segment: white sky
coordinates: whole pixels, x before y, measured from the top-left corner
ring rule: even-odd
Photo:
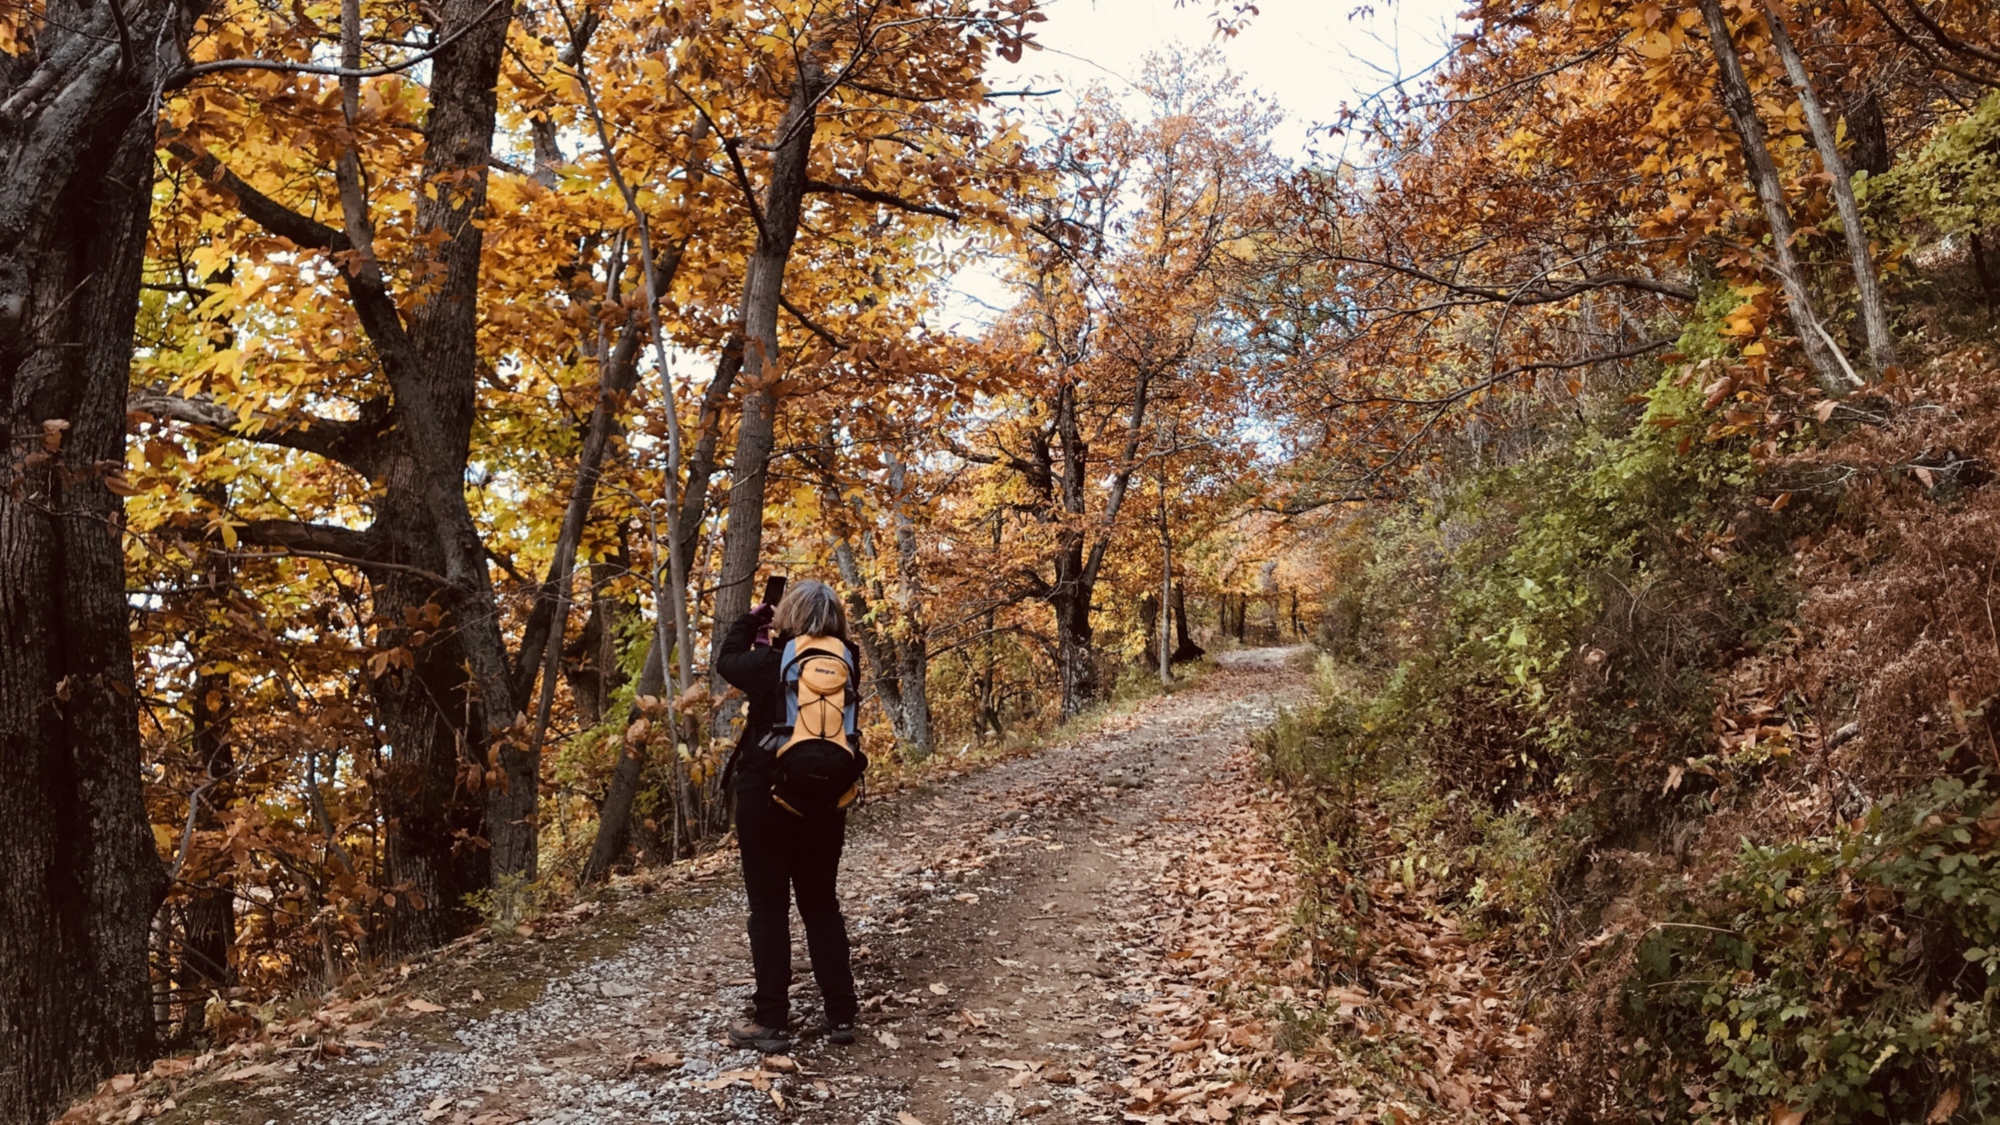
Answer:
[[[1301,155],[1311,124],[1333,120],[1343,102],[1353,102],[1388,85],[1393,74],[1413,75],[1444,54],[1459,13],[1471,0],[1374,0],[1375,15],[1349,18],[1360,0],[1258,0],[1260,10],[1234,38],[1217,41],[1211,0],[1189,0],[1181,7],[1172,0],[1052,0],[1044,8],[1049,20],[1036,26],[1037,39],[1047,49],[1028,53],[1017,68],[1001,63],[988,80],[996,89],[1028,76],[1050,79],[1067,90],[1079,91],[1098,79],[1116,88],[1139,75],[1145,55],[1177,43],[1191,49],[1218,44],[1229,67],[1282,106],[1289,120],[1275,142],[1281,156]]]
[[[1189,0],[1181,7],[1172,0],[1050,0],[1043,8],[1049,19],[1034,28],[1044,50],[1028,52],[1018,66],[996,61],[987,78],[992,90],[1062,88],[1052,101],[1064,101],[1100,80],[1115,91],[1137,78],[1146,55],[1178,44],[1190,50],[1217,45],[1230,69],[1277,102],[1287,117],[1273,139],[1277,155],[1297,162],[1304,157],[1319,125],[1336,119],[1343,103],[1353,104],[1391,84],[1395,77],[1417,75],[1444,54],[1468,0],[1375,0],[1375,14],[1349,18],[1358,0],[1258,0],[1259,11],[1233,39],[1217,39],[1212,0]],[[963,330],[990,318],[993,308],[1011,300],[998,278],[983,265],[974,265],[949,278],[945,320]],[[1318,133],[1322,148],[1338,149],[1338,143]]]

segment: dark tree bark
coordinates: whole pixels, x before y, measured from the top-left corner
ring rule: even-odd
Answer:
[[[156,91],[180,66],[192,16],[178,4],[141,0],[122,7],[55,0],[20,54],[0,59],[0,400],[7,407],[8,445],[0,461],[0,733],[0,820],[7,842],[0,854],[0,1122],[42,1122],[72,1093],[107,1074],[144,1063],[154,1046],[147,971],[147,934],[165,882],[142,800],[137,706],[123,568],[121,499],[106,482],[123,468],[127,383],[151,190]]]
[[[1174,663],[1184,663],[1200,659],[1207,651],[1192,639],[1189,626],[1184,587],[1178,580],[1173,586],[1172,613],[1177,639],[1172,658]]]
[[[184,1005],[197,1004],[203,991],[235,983],[229,955],[235,940],[234,892],[226,870],[182,871],[181,879],[192,885],[184,916],[182,948],[177,959],[174,983]],[[229,672],[197,672],[190,701],[192,747],[203,771],[194,821],[197,830],[216,831],[231,798],[234,755],[228,732],[232,711]],[[217,551],[206,560],[206,588],[199,612],[221,614],[232,587],[230,559]],[[222,657],[222,645],[212,630],[202,629],[192,648],[198,660],[213,661]]]
[[[912,760],[921,761],[934,753],[935,741],[928,695],[929,649],[918,593],[920,559],[916,525],[909,513],[907,468],[899,458],[891,462],[887,480],[896,502],[892,514],[898,568],[893,600],[897,621],[897,658],[901,703],[898,735],[905,752]]]
[[[485,549],[463,491],[477,389],[477,296],[484,208],[499,68],[511,13],[481,0],[446,0],[436,8],[438,36],[451,42],[432,59],[421,192],[415,207],[425,285],[419,298],[401,304],[376,262],[357,161],[343,153],[337,172],[347,229],[337,231],[264,195],[208,158],[176,144],[174,151],[234,196],[245,216],[300,246],[341,254],[345,290],[390,387],[390,405],[357,448],[326,444],[313,449],[366,474],[378,486],[374,521],[364,539],[381,650],[407,655],[376,671],[374,686],[388,756],[376,780],[388,827],[384,874],[396,893],[389,938],[400,949],[429,946],[454,935],[467,922],[462,898],[500,874],[534,877],[539,763],[522,735],[522,710],[500,625]],[[306,526],[298,533],[310,538],[339,530]],[[347,101],[355,97],[352,80],[342,79]]]
[[[491,869],[485,826],[483,735],[459,631],[450,627],[441,586],[417,572],[440,573],[444,565],[427,511],[411,478],[420,471],[399,447],[391,462],[371,528],[390,567],[369,569],[372,606],[377,621],[376,648],[393,656],[373,679],[372,691],[386,750],[373,786],[385,823],[383,881],[397,897],[388,914],[386,940],[390,948],[407,951],[430,948],[453,939],[476,920],[465,897],[488,887]]]
[[[1996,287],[1994,279],[1989,269],[1984,241],[1979,232],[1973,231],[1969,239],[1969,256],[1977,279],[1990,308],[2000,309],[2000,287]]]
[[[1157,666],[1160,652],[1170,646],[1168,657],[1169,665],[1177,665],[1197,660],[1207,651],[1192,639],[1189,628],[1184,587],[1178,580],[1172,585],[1171,616],[1163,619],[1160,613],[1160,598],[1149,592],[1141,601],[1141,615],[1146,624],[1147,647],[1153,664]],[[1161,637],[1159,631],[1163,627],[1171,630],[1169,637]]]
[[[619,549],[612,558],[591,565],[591,610],[564,670],[578,710],[579,725],[590,728],[605,720],[612,697],[626,681],[619,644],[624,627],[636,611],[630,602],[609,592],[611,583],[629,572],[629,555],[621,529]]]
[[[1086,532],[1077,519],[1086,511],[1089,450],[1081,434],[1074,386],[1065,386],[1058,394],[1054,429],[1063,455],[1058,487],[1062,508],[1071,518],[1059,537],[1054,566],[1055,579],[1049,598],[1055,619],[1062,718],[1071,718],[1095,701],[1099,693],[1099,678],[1095,660],[1091,601],[1094,591],[1085,552]]]
[[[1853,172],[1864,171],[1874,177],[1888,172],[1894,159],[1879,101],[1872,88],[1864,86],[1861,91],[1848,102],[1845,115],[1852,144],[1849,163]]]
[[[1005,731],[997,696],[997,656],[995,648],[998,623],[997,607],[988,610],[985,616],[981,666],[978,682],[978,717],[975,729],[982,732],[989,731],[996,738],[1004,737]],[[1004,509],[993,513],[992,547],[997,558],[1004,540]]]
[[[397,342],[394,309],[373,317],[386,322],[369,328],[396,397],[397,417],[415,466],[449,587],[448,624],[459,636],[476,689],[472,745],[486,747],[502,773],[503,785],[487,790],[485,826],[494,873],[535,878],[540,761],[518,734],[521,707],[514,688],[482,537],[470,512],[464,487],[477,389],[477,298],[483,240],[482,222],[496,113],[498,76],[510,20],[492,15],[487,0],[444,0],[438,5],[440,37],[471,27],[434,60],[425,128],[424,182],[433,186],[416,199],[418,232],[442,236],[428,260],[433,269],[425,296],[409,309],[407,333]]]

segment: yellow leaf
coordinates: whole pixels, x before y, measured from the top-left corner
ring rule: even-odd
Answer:
[[[1644,57],[1655,60],[1663,59],[1672,53],[1674,44],[1667,34],[1657,31],[1652,31],[1639,36],[1635,42],[1635,49]]]

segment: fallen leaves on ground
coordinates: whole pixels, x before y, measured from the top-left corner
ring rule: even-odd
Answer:
[[[360,1050],[384,1050],[385,1041],[362,1034],[394,1021],[446,1012],[450,1007],[410,994],[414,980],[425,979],[433,968],[471,965],[503,945],[476,931],[389,972],[354,976],[326,996],[317,1011],[285,1020],[242,1000],[211,999],[211,1032],[221,1031],[220,1042],[199,1053],[159,1059],[145,1072],[120,1074],[104,1080],[90,1096],[75,1104],[59,1119],[60,1125],[109,1125],[157,1118],[173,1110],[194,1089],[217,1081],[248,1085],[294,1075],[303,1064]],[[604,902],[589,900],[537,918],[537,931],[543,941],[588,921],[605,909]],[[677,866],[688,875],[709,873],[734,855],[710,854]],[[474,1125],[510,1125],[520,1117],[487,1113],[465,1118]],[[619,880],[648,890],[657,875]],[[481,1004],[485,996],[475,989],[468,997]]]
[[[1443,1120],[1526,1123],[1527,1093],[1508,1063],[1528,1050],[1533,1030],[1522,1022],[1506,968],[1490,948],[1466,938],[1433,904],[1386,876],[1375,889],[1358,962],[1317,964],[1309,935],[1295,928],[1303,898],[1284,839],[1282,798],[1257,783],[1251,750],[1242,749],[1195,803],[1203,814],[1172,839],[1159,842],[1181,852],[1156,892],[1159,999],[1138,1009],[1128,1076],[1115,1082],[1127,1122],[1394,1122]]]

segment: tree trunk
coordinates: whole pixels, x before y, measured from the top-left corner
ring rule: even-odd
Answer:
[[[813,118],[823,77],[806,61],[795,78],[788,106],[777,127],[777,136],[785,141],[771,156],[768,182],[763,194],[761,230],[746,267],[741,309],[744,381],[752,388],[744,397],[733,466],[721,573],[716,591],[713,665],[728,624],[749,610],[761,554],[768,465],[774,446],[779,393],[776,384],[783,374],[778,355],[777,322],[786,268],[797,236],[816,128]],[[726,726],[735,716],[718,710],[718,725]]]
[[[1972,231],[1969,238],[1969,256],[1978,282],[1990,308],[2000,310],[2000,287],[1997,287],[1989,269],[1984,241],[1978,231]]]
[[[688,460],[688,478],[681,495],[681,541],[668,547],[681,552],[680,574],[692,574],[717,456],[722,411],[742,366],[743,351],[740,342],[733,339],[725,344],[712,379],[705,390],[695,428],[696,446]],[[603,878],[630,838],[631,812],[643,770],[643,755],[635,756],[629,750],[621,753],[599,815],[599,823],[591,854],[580,877],[586,884]],[[665,691],[667,654],[660,643],[660,629],[650,631],[636,695],[659,695]],[[686,599],[689,591],[668,589],[667,596]]]
[[[514,687],[484,543],[466,501],[465,482],[478,381],[478,295],[488,170],[497,110],[497,82],[510,19],[495,17],[487,0],[441,0],[438,33],[458,38],[434,59],[425,126],[424,182],[432,186],[415,200],[416,230],[441,238],[434,249],[417,253],[431,268],[423,298],[409,309],[407,333],[383,364],[395,392],[397,421],[416,466],[449,587],[451,622],[476,687],[471,734],[501,772],[502,784],[486,789],[485,835],[491,846],[492,875],[533,879],[537,873],[538,757],[519,734],[521,708]]]
[[[1164,612],[1172,603],[1173,592],[1172,571],[1172,542],[1168,514],[1164,462],[1159,478],[1159,527],[1162,550],[1160,612],[1156,654],[1160,682],[1163,687],[1171,686],[1173,680],[1172,671],[1173,654],[1171,648],[1169,622]]]
[[[1878,98],[1872,88],[1864,86],[1860,93],[1848,101],[1846,115],[1849,135],[1852,139],[1851,164],[1853,171],[1865,171],[1872,176],[1882,175],[1891,169],[1892,154]]]
[[[66,1098],[104,1075],[142,1065],[154,1049],[147,960],[148,925],[163,894],[164,876],[142,799],[140,745],[123,562],[123,502],[106,482],[124,466],[127,385],[151,190],[156,91],[180,64],[190,18],[177,6],[160,2],[78,5],[56,1],[31,41],[0,70],[5,127],[0,129],[0,398],[8,412],[8,443],[0,462],[0,731],[0,822],[7,836],[0,872],[0,1122],[45,1122]]]
[[[175,986],[186,1013],[199,1012],[202,992],[235,982],[229,956],[235,940],[234,891],[228,879],[227,862],[218,862],[214,869],[181,873],[182,881],[194,884],[186,906],[182,945],[176,964]],[[192,747],[204,773],[195,814],[196,830],[213,832],[221,827],[221,811],[227,808],[232,792],[233,752],[228,735],[231,713],[229,672],[197,672],[190,701]],[[197,613],[224,613],[231,588],[231,563],[227,557],[213,551],[205,561],[209,588]],[[218,639],[204,632],[194,646],[198,662],[220,661],[224,655]]]
[[[836,566],[848,590],[845,598],[851,631],[861,652],[871,687],[884,714],[890,719],[898,740],[904,739],[905,704],[900,679],[901,663],[895,639],[882,633],[872,619],[871,591],[879,598],[879,592],[862,571],[852,544],[843,536],[834,545]]]
[[[1719,0],[1700,0],[1716,58],[1721,99],[1739,134],[1747,168],[1770,227],[1776,270],[1806,357],[1823,389],[1830,395],[1841,395],[1860,380],[1849,375],[1815,310],[1803,270],[1792,246],[1794,235],[1780,174],[1766,144],[1765,132]]]
[[[998,622],[996,609],[990,607],[985,616],[982,646],[982,665],[979,679],[978,696],[979,713],[977,727],[980,732],[990,731],[996,739],[1003,737],[1005,732],[997,699],[997,664],[995,647]],[[1004,510],[996,510],[993,515],[993,531],[992,542],[994,557],[998,557],[1003,541],[1003,522]]]
[[[631,832],[631,814],[645,766],[645,747],[622,745],[605,799],[600,809],[598,829],[593,840],[592,851],[579,875],[579,884],[588,885],[604,878],[626,848]],[[652,643],[635,687],[635,697],[659,696],[666,692],[666,652],[656,643]]]
[[[1085,531],[1080,524],[1086,512],[1088,450],[1077,417],[1076,388],[1066,384],[1057,394],[1055,428],[1063,453],[1060,482],[1062,512],[1069,524],[1058,534],[1054,584],[1050,599],[1055,616],[1061,696],[1061,716],[1068,720],[1096,701],[1100,684],[1094,656],[1091,602],[1094,593],[1091,570],[1085,559]]]
[[[1177,641],[1172,660],[1176,663],[1184,663],[1199,659],[1206,653],[1205,649],[1193,641],[1189,627],[1184,584],[1175,582],[1172,593],[1172,612]]]
[[[929,651],[920,608],[919,547],[915,523],[908,513],[907,468],[899,458],[889,464],[888,481],[895,505],[891,517],[894,526],[898,565],[894,597],[897,615],[899,678],[902,695],[902,737],[905,755],[912,761],[922,761],[934,753],[935,745],[927,688]]]
[[[1835,131],[1827,118],[1803,60],[1791,40],[1781,11],[1766,7],[1772,38],[1801,104],[1823,166],[1829,178],[1842,223],[1871,360],[1878,378],[1898,364],[1897,352],[1877,269],[1849,174],[1840,154]]]
[[[371,680],[385,751],[382,765],[372,782],[385,822],[383,882],[396,896],[388,915],[386,941],[393,950],[414,951],[441,945],[464,931],[476,918],[464,900],[490,883],[490,851],[484,838],[485,808],[481,795],[489,771],[465,655],[443,606],[444,593],[434,581],[405,569],[370,570],[372,607],[378,624],[374,645],[389,657]],[[397,452],[390,458],[372,528],[389,546],[389,562],[435,574],[443,569],[428,506],[411,480],[419,471],[393,434]]]
[[[1100,692],[1100,683],[1093,646],[1094,638],[1090,601],[1091,594],[1081,581],[1084,569],[1082,545],[1079,537],[1057,556],[1055,591],[1050,599],[1055,616],[1061,696],[1061,716],[1066,719],[1076,716],[1097,700]]]
[[[612,581],[629,572],[629,554],[621,528],[619,549],[612,559],[591,564],[591,610],[564,672],[577,708],[579,726],[594,727],[606,719],[613,696],[626,680],[618,642],[635,608],[628,602],[607,592]]]

